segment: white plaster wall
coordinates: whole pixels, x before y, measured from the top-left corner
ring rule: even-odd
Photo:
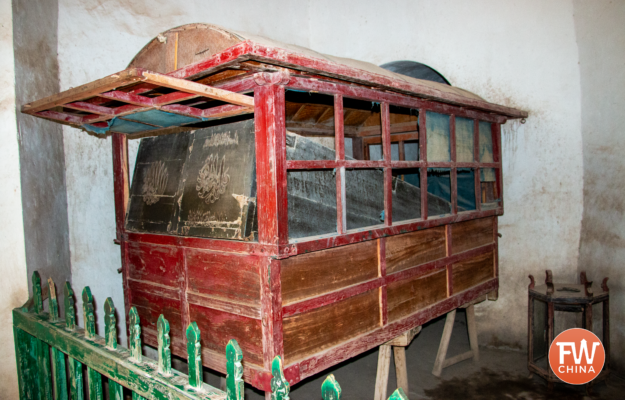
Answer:
[[[574,12],[580,59],[581,85],[581,109],[584,150],[584,208],[580,249],[579,271],[587,271],[589,278],[598,284],[607,275],[611,295],[610,304],[612,364],[621,374],[625,373],[625,276],[623,264],[625,257],[625,220],[623,216],[625,209],[625,160],[622,153],[625,148],[625,97],[623,93],[625,86],[625,2],[603,1],[574,1]]]
[[[123,69],[144,44],[159,32],[184,23],[208,22],[308,47],[318,51],[369,61],[377,64],[400,59],[419,60],[439,70],[455,85],[471,90],[491,101],[528,110],[531,115],[525,126],[515,122],[505,125],[503,139],[506,213],[500,220],[500,269],[501,279],[500,300],[480,307],[478,315],[482,343],[520,348],[525,347],[527,273],[541,276],[544,268],[551,268],[558,279],[572,279],[577,264],[582,205],[582,154],[579,71],[571,1],[512,1],[480,0],[471,2],[457,1],[317,1],[313,2],[267,1],[185,1],[60,0],[58,41],[61,89],[66,89]],[[106,296],[112,295],[120,310],[123,303],[121,277],[116,271],[120,264],[119,248],[113,244],[114,218],[111,148],[110,140],[87,137],[72,128],[64,128],[73,283],[76,291],[90,283],[100,309]]]
[[[16,369],[11,310],[25,303],[28,298],[28,291],[22,215],[22,206],[20,182],[18,136],[15,114],[14,67],[11,0],[0,0],[0,172],[0,220],[3,226],[0,230],[0,251],[1,257],[0,268],[0,318],[3,322],[0,326],[0,388],[0,398],[14,399],[19,397]]]

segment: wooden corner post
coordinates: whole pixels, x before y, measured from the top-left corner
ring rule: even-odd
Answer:
[[[288,242],[287,187],[286,174],[286,138],[285,115],[285,93],[284,86],[273,83],[266,79],[259,81],[260,85],[255,90],[255,130],[258,213],[258,231],[260,243],[281,246],[286,246]]]

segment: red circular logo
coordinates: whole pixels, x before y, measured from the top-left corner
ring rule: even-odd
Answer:
[[[566,383],[578,385],[588,383],[597,377],[603,368],[605,360],[605,351],[603,345],[597,336],[589,330],[577,328],[573,328],[565,331],[558,335],[551,344],[549,352],[549,363],[552,370],[556,376]]]

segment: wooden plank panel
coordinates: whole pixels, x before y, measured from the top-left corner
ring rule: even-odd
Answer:
[[[189,284],[187,290],[214,297],[221,298],[251,305],[260,305],[260,298],[259,257],[251,256],[243,256],[230,253],[222,253],[189,249],[186,254],[186,261]]]
[[[63,104],[88,98],[98,94],[104,92],[138,81],[142,79],[139,75],[142,71],[141,69],[131,68],[88,83],[44,98],[24,105],[21,111],[32,114],[42,110],[50,109]]]
[[[172,343],[174,342],[185,343],[184,335],[184,331],[182,326],[181,305],[179,300],[164,297],[144,291],[140,291],[133,287],[131,281],[130,288],[132,302],[131,306],[135,306],[140,318],[142,328],[157,331],[157,321],[161,313],[169,321],[170,327],[170,335]],[[153,346],[157,346],[157,343],[151,343],[145,342]],[[185,357],[185,354],[179,355]]]
[[[128,248],[129,278],[169,286],[173,288],[178,288],[181,277],[182,259],[182,253],[180,248],[165,246],[156,246],[138,243],[129,243]]]
[[[221,354],[225,353],[226,345],[230,339],[236,339],[242,349],[245,362],[263,366],[262,345],[262,325],[261,321],[204,307],[191,304],[189,305],[190,321],[196,322],[201,332],[201,338],[202,348],[214,351]]]
[[[282,300],[285,305],[307,298],[313,297],[352,285],[373,279],[378,276],[378,260],[377,241],[369,241],[361,243],[300,255],[281,261],[282,287]]]
[[[490,252],[470,259],[453,264],[452,269],[452,274],[454,293],[458,293],[490,279],[494,278],[494,254]]]
[[[218,88],[205,85],[190,81],[156,73],[146,72],[141,73],[146,78],[145,82],[170,88],[188,93],[196,94],[202,96],[242,106],[250,107],[254,107],[254,98],[241,94]]]
[[[379,289],[375,289],[348,299],[316,309],[307,313],[300,314],[284,319],[283,324],[284,352],[285,364],[291,363],[328,348],[339,344],[364,333],[374,330],[380,326],[379,295]]]
[[[455,254],[471,249],[485,245],[493,242],[493,217],[472,220],[452,225],[452,252]]]
[[[442,258],[446,256],[445,226],[443,226],[390,237],[386,238],[386,261],[387,275],[396,272]]]
[[[416,312],[446,298],[447,293],[447,289],[446,271],[444,269],[426,276],[392,283],[387,286],[388,322],[397,320]]]

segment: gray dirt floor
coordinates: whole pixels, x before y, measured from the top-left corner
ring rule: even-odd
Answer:
[[[441,378],[437,378],[431,374],[444,324],[444,317],[426,324],[407,349],[407,359],[411,400],[423,399],[440,400],[457,399],[496,400],[505,399],[542,400],[621,399],[625,399],[625,380],[618,377],[613,374],[607,383],[601,382],[595,385],[590,396],[582,388],[563,384],[556,384],[554,391],[548,394],[545,382],[537,376],[530,378],[527,368],[526,353],[480,347],[480,361],[475,363],[471,360],[467,360],[443,370]],[[373,399],[378,355],[377,349],[372,350],[296,385],[292,388],[290,398],[294,400],[321,400],[320,387],[327,374],[334,374],[342,389],[342,400]],[[458,310],[447,357],[469,350],[469,345],[464,310]],[[264,400],[264,395],[246,385],[246,400]],[[394,364],[391,364],[388,392],[389,397],[396,386]],[[219,376],[205,372],[205,381],[214,386],[219,387]]]

